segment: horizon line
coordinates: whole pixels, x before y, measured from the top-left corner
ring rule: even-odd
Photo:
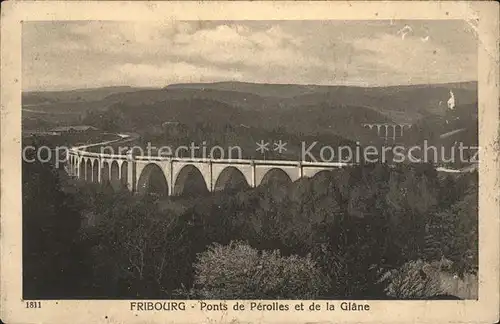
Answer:
[[[240,83],[260,85],[292,86],[291,85],[308,87],[306,86],[329,87],[342,87],[365,88],[388,88],[393,87],[416,86],[421,86],[444,85],[466,83],[478,83],[478,80],[470,80],[447,82],[423,83],[410,83],[400,84],[378,85],[369,85],[341,83],[337,84],[290,83],[276,83],[254,82],[230,80],[232,81],[195,82],[183,82],[167,84],[163,86],[119,85],[109,85],[94,87],[88,87],[60,89],[21,89],[21,93],[48,92],[63,92],[87,90],[93,90],[111,88],[129,88],[144,89],[159,90],[168,88],[169,86],[180,85],[203,85],[201,84],[211,85],[223,83]],[[226,91],[232,91],[231,89]]]

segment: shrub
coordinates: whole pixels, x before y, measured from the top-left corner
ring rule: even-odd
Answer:
[[[388,283],[385,289],[386,294],[391,297],[399,299],[424,299],[444,293],[441,287],[441,282],[439,274],[440,269],[421,260],[406,262],[402,267],[387,272],[381,277],[380,282],[386,282]]]
[[[363,248],[358,244],[351,246],[347,246],[343,249],[335,249],[325,244],[321,244],[314,249],[312,255],[318,267],[324,275],[324,285],[325,293],[324,298],[329,299],[379,299],[385,297],[384,284],[377,282],[379,274],[377,270],[380,266],[379,264],[372,264],[368,255],[370,251]]]
[[[280,255],[279,250],[269,251],[258,251],[244,242],[238,241],[231,241],[229,245],[214,244],[206,251],[199,255],[198,261],[195,265],[195,286],[202,298],[211,299],[312,299],[321,294],[323,277],[310,256],[302,257],[294,255],[286,257]]]

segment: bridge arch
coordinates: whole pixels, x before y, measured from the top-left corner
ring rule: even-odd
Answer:
[[[109,185],[110,183],[110,165],[109,161],[106,161],[106,160],[102,162],[101,173],[101,183],[105,185]]]
[[[120,190],[121,186],[120,175],[120,168],[118,162],[115,160],[113,160],[110,167],[110,181],[111,185],[115,191],[116,191]]]
[[[71,155],[70,156],[72,157],[71,170],[71,174],[74,176],[76,176],[78,171],[79,163],[78,165],[78,160],[75,156]]]
[[[319,179],[317,178],[325,179],[329,179],[327,180],[333,179],[334,174],[333,174],[332,170],[328,169],[324,169],[316,172],[310,177],[314,179],[314,178]]]
[[[85,163],[86,167],[85,168],[85,180],[88,182],[92,182],[92,178],[93,164],[91,159],[87,159]]]
[[[129,162],[125,161],[123,162],[122,162],[120,170],[120,179],[121,187],[126,187],[128,183],[128,163]]]
[[[182,167],[175,180],[174,179],[173,195],[180,195],[188,193],[197,195],[206,193],[210,190],[207,186],[204,176],[198,168],[194,166],[189,164]]]
[[[332,169],[319,167],[304,167],[303,170],[303,177],[312,178],[316,176],[321,173],[322,174],[326,174],[322,172],[328,172],[332,171]]]
[[[264,186],[269,185],[278,186],[287,185],[291,183],[292,183],[292,181],[289,175],[283,170],[279,168],[272,168],[265,173],[261,181],[258,185]]]
[[[142,195],[154,195],[162,197],[166,197],[169,193],[169,189],[167,180],[161,168],[157,164],[151,163],[145,166],[140,175],[137,185],[137,192]]]
[[[86,174],[86,160],[84,159],[80,159],[78,166],[79,170],[78,174],[78,178],[81,180],[85,180]]]
[[[93,161],[92,170],[92,175],[91,182],[95,183],[99,183],[99,164],[100,164],[98,159],[94,159]]]
[[[246,189],[250,187],[242,171],[235,167],[231,166],[226,166],[221,172],[217,178],[214,187],[214,191],[231,190],[229,191]]]

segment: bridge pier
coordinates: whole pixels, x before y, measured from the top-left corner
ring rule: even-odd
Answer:
[[[127,173],[127,185],[128,189],[132,192],[135,192],[136,190],[135,184],[136,174],[136,165],[134,161],[130,160],[129,160],[128,164]]]
[[[256,173],[255,164],[253,160],[252,160],[250,164],[251,168],[251,181],[250,186],[253,188],[257,187],[256,186]]]
[[[214,188],[213,190],[215,184],[214,183],[213,174],[212,161],[209,161],[209,183],[208,190],[211,192],[213,192]]]
[[[102,164],[102,160],[99,158],[97,158],[95,162],[94,160],[94,163],[97,163],[97,168],[98,172],[97,177],[97,183],[102,183],[102,168],[103,168]]]

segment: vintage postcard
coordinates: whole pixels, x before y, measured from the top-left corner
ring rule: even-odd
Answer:
[[[14,1],[1,4],[1,321],[8,323],[493,323],[499,320],[500,171],[499,152],[499,7],[497,2],[326,2],[120,2],[88,2]]]

